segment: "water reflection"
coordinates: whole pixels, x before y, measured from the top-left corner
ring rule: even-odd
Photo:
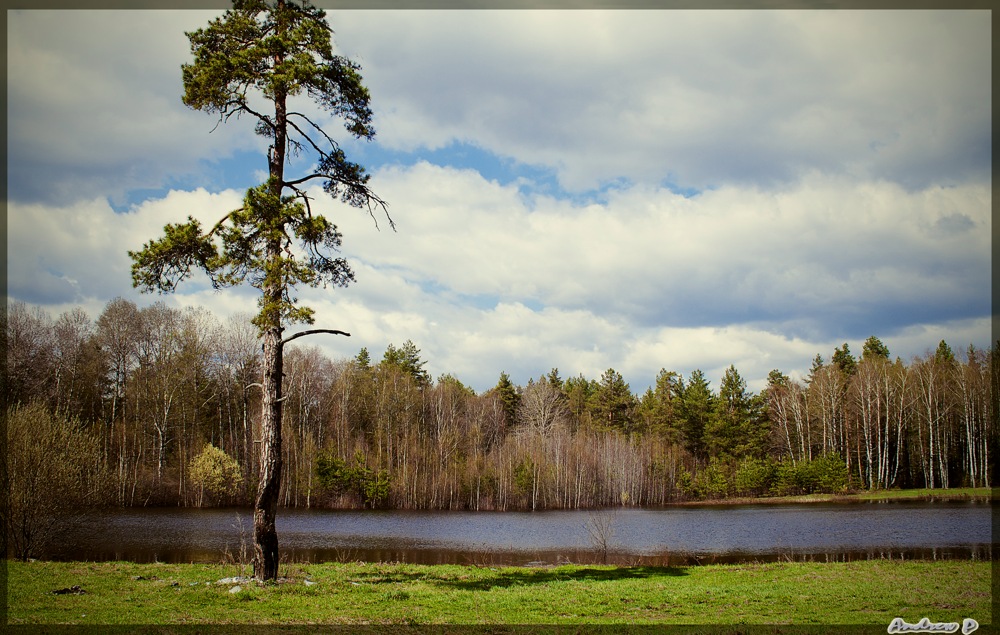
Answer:
[[[618,509],[613,514],[607,562],[617,564],[665,566],[756,561],[838,561],[879,558],[904,559],[992,559],[991,507],[988,503],[964,502],[669,507],[657,509]],[[598,561],[602,559],[586,528],[595,515],[587,511],[507,512],[452,512],[280,510],[277,519],[283,557],[289,561],[393,561],[432,564],[451,563],[493,565]],[[177,562],[218,562],[249,548],[252,534],[251,513],[244,509],[159,509],[120,509],[91,517],[88,529],[46,556],[57,559],[114,560]]]

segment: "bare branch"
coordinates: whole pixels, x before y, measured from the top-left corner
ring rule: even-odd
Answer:
[[[307,133],[306,133],[290,119],[286,117],[286,123],[297,131],[314,149],[318,153],[322,156],[326,156],[328,153],[320,148]],[[337,145],[324,131],[320,130],[320,131],[327,139],[331,143],[335,149],[339,147]],[[308,122],[318,129],[318,127],[306,118]],[[297,113],[288,113],[291,114],[299,114]]]
[[[322,135],[333,148],[339,148],[339,144],[317,124],[304,114],[297,112],[290,112],[287,117],[296,116],[303,119]],[[289,122],[301,135],[309,139],[309,136],[305,133],[296,125],[292,122]]]
[[[350,337],[350,333],[338,330],[328,329],[313,329],[294,334],[281,341],[282,346],[298,338],[314,334],[327,333],[337,335],[342,335]]]
[[[221,228],[225,221],[229,219],[233,214],[245,210],[241,207],[228,213],[215,224],[212,229],[208,232],[207,236],[212,236],[217,230]]]

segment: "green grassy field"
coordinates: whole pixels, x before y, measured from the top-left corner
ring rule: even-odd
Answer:
[[[65,624],[325,624],[329,625],[434,624],[764,624],[781,625],[858,624],[878,626],[873,632],[883,632],[896,616],[914,624],[925,616],[934,622],[959,622],[972,617],[985,627],[991,622],[990,562],[873,560],[843,563],[779,563],[699,566],[680,568],[644,567],[569,566],[534,568],[354,563],[298,564],[282,566],[283,582],[271,585],[217,583],[221,579],[239,574],[233,565],[21,562],[8,562],[9,625]],[[76,585],[83,593],[53,594]]]

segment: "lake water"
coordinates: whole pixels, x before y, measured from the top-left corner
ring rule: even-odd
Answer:
[[[992,558],[991,504],[970,502],[884,502],[880,503],[669,507],[652,509],[621,508],[611,512],[608,562],[671,565],[718,562],[785,560],[846,560],[884,557],[901,558]],[[600,561],[603,557],[588,528],[599,516],[591,511],[494,512],[344,511],[279,509],[277,524],[281,552],[287,560],[315,562],[349,560],[437,563],[512,564]],[[218,562],[252,541],[252,515],[249,509],[154,508],[116,510],[91,517],[87,528],[46,556],[59,559],[155,561],[166,562]]]

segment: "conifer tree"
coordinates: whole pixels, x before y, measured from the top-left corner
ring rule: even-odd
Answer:
[[[509,375],[505,372],[501,372],[498,382],[495,389],[503,405],[505,424],[512,428],[516,419],[516,414],[520,400],[520,396],[517,388],[510,379]]]
[[[144,291],[171,292],[197,268],[205,272],[216,289],[247,283],[260,291],[259,311],[253,319],[263,343],[263,400],[261,464],[254,515],[254,576],[260,581],[276,579],[279,559],[275,520],[281,476],[282,352],[284,345],[296,337],[319,332],[348,335],[342,331],[327,329],[308,330],[283,338],[285,328],[294,323],[313,324],[313,310],[299,304],[293,293],[298,285],[344,287],[355,279],[346,259],[336,255],[343,239],[336,226],[313,210],[305,185],[316,180],[330,196],[374,215],[376,210],[387,212],[385,203],[369,189],[365,168],[348,160],[337,142],[309,115],[294,109],[297,97],[305,95],[326,112],[343,119],[348,132],[356,138],[370,140],[374,137],[369,93],[362,83],[359,65],[332,53],[331,30],[321,9],[289,0],[234,0],[233,7],[198,31],[188,33],[194,62],[182,65],[185,105],[218,115],[220,122],[247,116],[256,122],[255,132],[271,142],[267,155],[268,177],[264,183],[247,191],[242,207],[228,213],[207,231],[191,216],[185,223],[165,225],[164,235],[131,254],[134,285]],[[300,152],[316,159],[309,172],[289,178],[285,173],[287,158]]]
[[[682,385],[680,390],[681,404],[681,431],[685,448],[699,460],[705,460],[707,456],[704,435],[714,406],[715,400],[703,371],[697,369],[691,372],[686,386]]]

